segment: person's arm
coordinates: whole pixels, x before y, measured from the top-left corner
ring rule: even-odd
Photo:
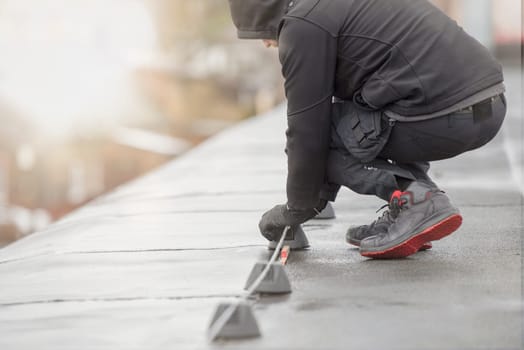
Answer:
[[[286,19],[280,33],[279,42],[279,52],[285,84],[286,95],[288,100],[288,123],[286,152],[288,156],[287,204],[277,206],[264,214],[259,224],[260,232],[269,240],[278,240],[285,226],[294,226],[304,223],[318,214],[325,206],[327,202],[319,197],[325,181],[326,167],[330,143],[331,109],[334,87],[337,45],[337,40],[327,32],[313,24],[300,19]]]
[[[304,20],[291,18],[285,20],[279,36],[279,54],[282,67],[282,73],[285,79],[285,89],[288,102],[288,123],[287,138],[288,172],[287,187],[288,207],[298,210],[312,209],[318,206],[321,188],[325,181],[325,172],[330,142],[331,110],[334,87],[337,52],[337,39],[325,30]]]

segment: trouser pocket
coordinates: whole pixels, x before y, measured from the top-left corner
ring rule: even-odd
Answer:
[[[335,132],[347,150],[355,157],[363,163],[368,163],[375,159],[387,142],[391,132],[391,127],[386,116],[380,111],[376,111],[364,110],[356,106],[353,102],[347,101],[333,103],[333,119]]]

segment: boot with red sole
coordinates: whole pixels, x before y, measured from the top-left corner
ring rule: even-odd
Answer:
[[[370,224],[368,225],[364,225],[351,227],[347,230],[346,237],[346,242],[351,245],[358,247],[360,247],[362,240],[366,238],[386,233],[390,225],[394,222],[395,218],[395,212],[392,210],[386,210],[383,215]],[[422,251],[428,250],[432,248],[432,242],[427,242],[419,249]]]
[[[414,181],[405,192],[397,191],[393,194],[389,205],[391,210],[398,211],[398,214],[385,233],[363,239],[360,243],[360,254],[366,257],[378,259],[389,259],[404,258],[416,253],[428,242],[439,240],[449,235],[458,229],[463,221],[458,209],[451,204],[449,198],[441,191],[421,181]]]

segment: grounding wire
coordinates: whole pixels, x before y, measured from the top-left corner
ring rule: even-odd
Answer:
[[[283,232],[281,237],[271,257],[266,264],[264,270],[260,274],[254,281],[247,290],[240,298],[236,303],[229,305],[219,317],[212,325],[209,329],[208,334],[208,338],[212,341],[216,339],[221,329],[225,326],[228,321],[232,316],[238,307],[240,303],[248,300],[250,296],[254,293],[259,286],[262,281],[264,280],[270,269],[272,264],[275,262],[281,250],[286,236],[291,227],[287,226]]]

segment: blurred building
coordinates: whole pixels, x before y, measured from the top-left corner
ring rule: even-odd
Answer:
[[[162,148],[152,149],[150,139],[146,140],[146,147],[141,146],[140,135],[123,138],[115,133],[94,137],[79,137],[66,142],[61,142],[49,145],[36,144],[29,140],[25,142],[12,141],[8,146],[3,142],[0,157],[0,243],[13,240],[40,229],[90,200],[170,160],[177,153],[162,151]]]
[[[207,120],[235,120],[267,110],[283,99],[282,79],[276,50],[266,50],[259,41],[237,40],[236,30],[232,24],[228,7],[223,0],[148,0],[147,3],[152,13],[157,31],[159,47],[153,64],[141,72],[141,78],[149,92],[156,92],[155,103],[160,104],[165,112],[174,119],[181,120],[192,114],[194,119]],[[164,93],[158,94],[160,88]]]
[[[467,31],[478,39],[486,46],[491,49],[496,50],[501,55],[513,55],[520,59],[520,52],[521,46],[524,41],[524,33],[522,20],[524,17],[524,9],[521,1],[517,0],[433,0],[433,2],[447,13],[451,17],[457,20]]]
[[[20,232],[14,221],[14,213],[15,209],[10,200],[11,196],[11,191],[13,184],[17,183],[17,177],[13,175],[20,166],[24,166],[28,159],[24,159],[24,150],[31,139],[32,131],[30,126],[24,120],[19,113],[14,110],[6,101],[0,99],[0,119],[2,126],[0,129],[0,234],[0,244],[16,239]]]

